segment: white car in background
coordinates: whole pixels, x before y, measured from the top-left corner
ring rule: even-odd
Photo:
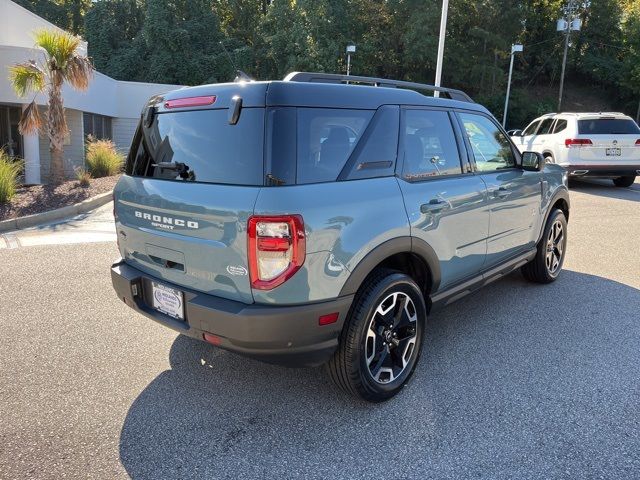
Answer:
[[[534,120],[523,130],[510,130],[509,134],[520,152],[529,151],[540,152],[548,162],[555,163],[565,168],[571,178],[584,177],[611,178],[618,187],[629,187],[634,183],[636,176],[640,174],[640,129],[633,119],[621,113],[552,113],[544,115]]]

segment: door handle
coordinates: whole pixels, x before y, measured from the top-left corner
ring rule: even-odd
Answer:
[[[421,213],[425,214],[428,213],[437,213],[441,212],[449,207],[449,203],[445,200],[439,198],[435,198],[426,203],[421,205],[420,208]]]
[[[505,198],[511,194],[511,191],[507,188],[503,186],[500,186],[500,187],[492,189],[491,192],[495,198]]]

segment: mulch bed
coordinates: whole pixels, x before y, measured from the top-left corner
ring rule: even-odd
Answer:
[[[81,187],[77,180],[71,180],[59,185],[42,185],[22,187],[18,190],[16,196],[7,204],[0,204],[0,220],[6,220],[60,208],[74,204],[102,193],[112,191],[120,175],[115,176],[92,179],[88,187]]]

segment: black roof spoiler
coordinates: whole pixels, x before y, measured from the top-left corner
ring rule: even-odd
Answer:
[[[336,74],[307,72],[291,72],[282,80],[287,81],[318,83],[324,83],[347,84],[352,83],[365,84],[377,87],[398,88],[404,88],[418,90],[424,90],[445,93],[449,99],[473,103],[475,102],[464,91],[443,87],[438,87],[433,85],[371,77]]]

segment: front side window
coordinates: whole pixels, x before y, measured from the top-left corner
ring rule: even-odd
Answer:
[[[528,126],[527,126],[523,132],[523,136],[527,136],[534,135],[540,123],[540,121],[534,121]]]
[[[493,121],[482,115],[467,113],[459,113],[460,117],[464,126],[465,131],[473,152],[478,171],[483,172],[500,170],[501,169],[512,168],[516,166],[516,160],[509,141],[506,136]]]
[[[297,108],[297,183],[300,184],[335,181],[345,165],[349,157],[373,115],[373,111],[367,110],[359,110],[312,108]]]
[[[409,181],[417,181],[437,176],[461,174],[462,170],[459,153],[453,129],[447,111],[436,111],[411,109],[405,111],[405,117],[403,133],[404,151],[403,178]]]

